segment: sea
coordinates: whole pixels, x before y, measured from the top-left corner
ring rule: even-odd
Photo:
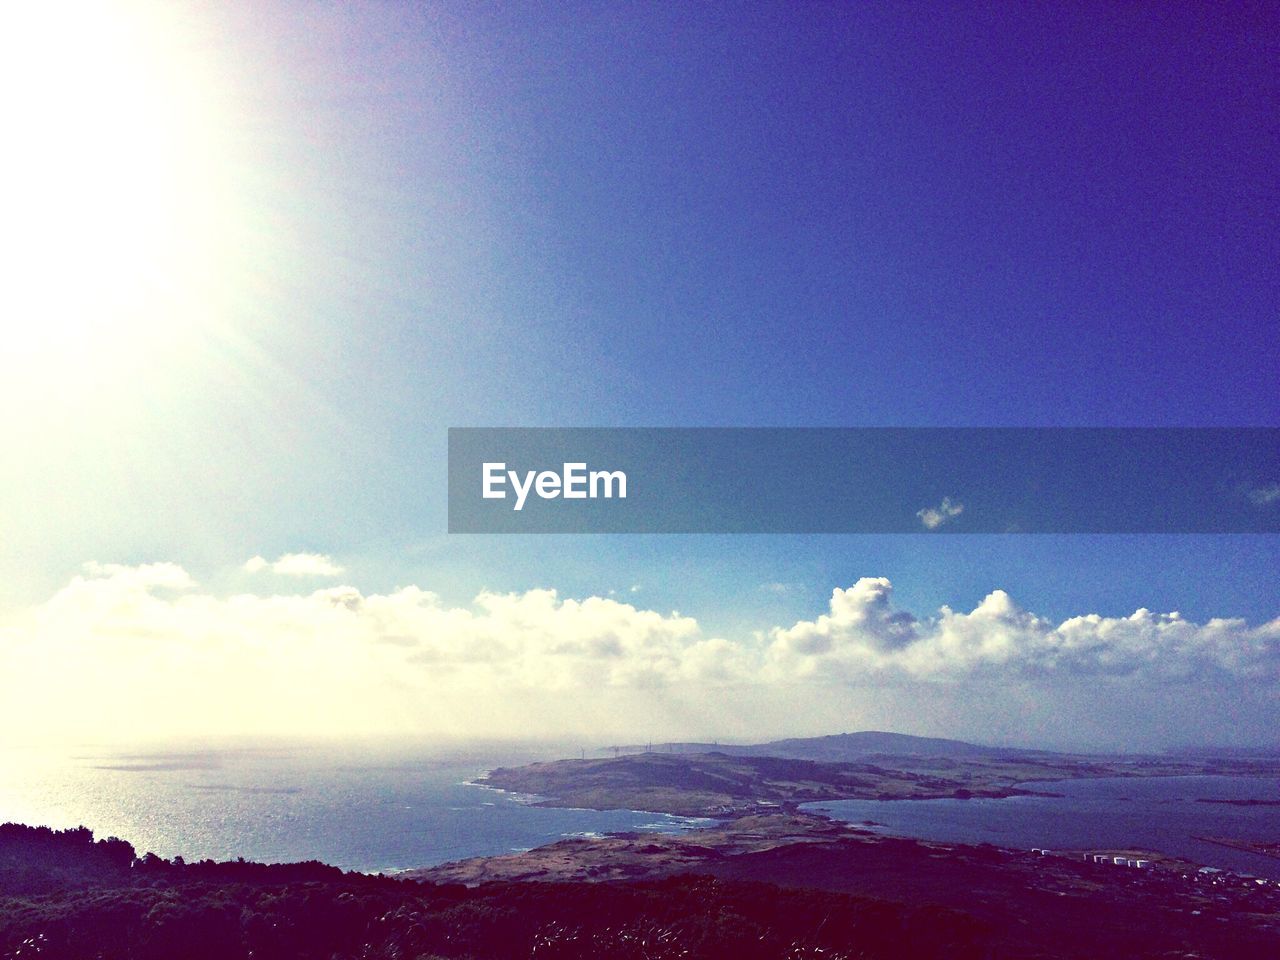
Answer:
[[[946,842],[985,843],[1016,849],[1040,848],[1066,850],[1140,849],[1160,852],[1244,875],[1280,879],[1280,860],[1207,842],[1202,837],[1280,841],[1280,778],[1245,778],[1214,776],[1181,776],[1153,778],[1106,778],[1023,783],[1022,788],[1054,795],[999,798],[878,801],[851,800],[806,804],[804,808],[891,834]],[[1214,802],[1222,801],[1265,801],[1260,805]]]
[[[454,860],[525,850],[568,837],[627,831],[681,832],[715,822],[636,811],[601,811],[537,807],[536,798],[487,788],[473,782],[492,768],[580,754],[578,749],[514,745],[350,745],[278,744],[270,746],[249,746],[154,749],[0,749],[0,821],[59,827],[89,826],[97,837],[117,836],[132,843],[140,855],[148,851],[169,858],[288,862],[318,860],[349,870],[378,873],[430,866]]]
[[[583,755],[576,746],[537,744],[274,744],[147,748],[0,748],[0,820],[61,828],[87,825],[99,837],[118,836],[133,843],[139,854],[280,862],[318,860],[350,870],[388,872],[528,849],[563,838],[626,831],[682,832],[715,822],[636,811],[601,811],[539,807],[535,798],[486,788],[474,781],[494,767]],[[1156,850],[1235,872],[1280,879],[1280,861],[1206,842],[1199,837],[1280,840],[1280,806],[1208,803],[1204,800],[1280,800],[1280,778],[1173,777],[1078,780],[1025,785],[1054,795],[997,799],[821,802],[806,807],[886,833],[951,842],[986,843],[1015,848],[1083,849],[1132,848]]]

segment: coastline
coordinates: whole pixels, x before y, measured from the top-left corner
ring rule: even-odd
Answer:
[[[506,789],[483,781],[488,772],[480,777],[466,781],[462,781],[461,785],[475,787],[501,794],[524,806],[583,812],[622,812],[655,817],[664,817],[682,829],[696,829],[721,823],[725,818],[683,815],[659,810],[637,807],[569,805],[553,797]],[[587,835],[608,836],[608,832],[587,831],[581,834],[564,834],[565,837]]]

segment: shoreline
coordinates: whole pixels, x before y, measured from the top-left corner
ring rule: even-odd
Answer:
[[[625,807],[603,807],[565,804],[552,797],[515,791],[481,782],[477,780],[463,781],[462,785],[471,786],[505,795],[522,806],[560,810],[598,813],[623,812],[655,817],[665,817],[673,821],[679,821],[679,825],[689,829],[720,824],[728,818],[719,817],[693,816],[643,808]],[[666,835],[665,831],[647,831]],[[613,834],[607,832],[599,835],[608,836]],[[702,825],[696,821],[704,821]],[[621,831],[624,833],[637,831]]]

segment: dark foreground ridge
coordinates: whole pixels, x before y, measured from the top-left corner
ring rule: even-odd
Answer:
[[[662,958],[698,957],[771,958],[988,957],[989,930],[978,919],[933,906],[914,907],[822,891],[784,890],[765,884],[690,876],[627,884],[490,884],[480,889],[344,872],[319,863],[283,865],[168,861],[149,855],[138,860],[130,844],[116,839],[96,842],[87,828],[59,832],[8,823],[0,828],[0,958],[200,958],[274,960],[427,960],[431,958]]]
[[[544,877],[541,882],[492,879],[471,861],[473,886],[413,877],[366,876],[319,864],[193,863],[136,855],[124,840],[95,841],[88,829],[57,831],[11,824],[0,827],[0,958],[99,958],[315,958],[319,960],[409,960],[515,958],[697,958],[851,960],[858,958],[1028,958],[1194,957],[1236,960],[1280,956],[1280,898],[1275,890],[1229,880],[1185,878],[1174,868],[1156,871],[1112,869],[1082,860],[880,838],[817,817],[777,816],[736,820],[719,846],[695,835],[663,841],[642,833],[593,841],[567,841],[521,856],[554,856],[591,868],[596,842],[616,861],[643,860],[664,843],[684,843],[683,856],[608,883]]]
[[[1205,873],[1187,861],[1139,850],[1013,851],[985,845],[960,845],[890,837],[816,815],[776,813],[732,819],[719,825],[678,835],[624,833],[595,838],[570,838],[526,852],[457,862],[413,873],[424,879],[479,885],[500,881],[538,882],[655,880],[684,875],[765,881],[785,889],[821,890],[950,910],[979,922],[992,957],[1245,957],[1280,950],[1280,884],[1220,872]]]

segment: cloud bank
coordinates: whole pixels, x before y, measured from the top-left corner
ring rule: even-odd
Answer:
[[[1220,701],[1250,715],[1239,718],[1244,727],[1272,724],[1280,683],[1280,618],[1254,627],[1239,619],[1187,620],[1175,612],[1106,617],[1091,612],[1056,623],[1020,608],[1003,590],[995,590],[968,612],[943,608],[927,618],[896,608],[889,579],[868,577],[833,591],[825,614],[737,639],[709,636],[694,617],[648,610],[609,597],[565,598],[552,589],[479,594],[470,605],[451,605],[416,585],[368,595],[349,584],[293,594],[215,596],[177,565],[161,563],[135,566],[92,564],[46,602],[9,618],[0,630],[0,650],[7,668],[0,683],[0,718],[10,730],[23,725],[70,735],[136,736],[163,732],[322,734],[382,732],[505,735],[570,733],[753,737],[847,729],[863,724],[981,738],[982,731],[1024,741],[1060,732],[1073,710],[1087,722],[1127,722],[1136,738],[1193,733]],[[1217,697],[1179,727],[1176,703],[1144,713],[1143,697],[1167,700],[1172,689],[1182,707]]]
[[[851,588],[834,590],[827,614],[771,631],[768,658],[779,673],[860,682],[880,677],[937,681],[1000,677],[1004,679],[1125,678],[1149,683],[1214,678],[1280,682],[1280,618],[1253,628],[1241,619],[1213,619],[1200,625],[1186,620],[1177,612],[1158,614],[1142,608],[1128,617],[1076,616],[1056,624],[1020,608],[1004,590],[994,590],[970,612],[957,612],[944,605],[936,616],[922,620],[893,607],[891,582],[884,578],[862,578]]]

